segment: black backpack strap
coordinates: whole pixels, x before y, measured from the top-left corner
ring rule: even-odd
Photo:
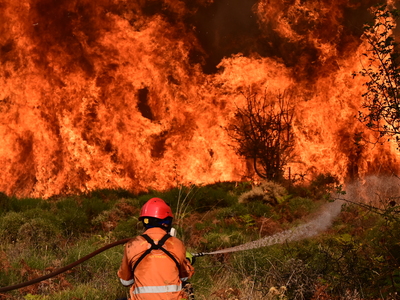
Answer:
[[[133,274],[135,270],[139,263],[153,250],[161,250],[174,261],[178,269],[179,272],[180,268],[180,265],[176,258],[168,251],[164,248],[162,247],[168,238],[172,237],[171,236],[170,234],[166,234],[156,245],[154,242],[147,234],[143,234],[142,237],[145,238],[148,243],[150,243],[151,247],[144,252],[135,263],[132,269]]]
[[[157,242],[159,243],[155,244],[154,242],[147,234],[143,234],[142,237],[144,237],[147,241],[147,242],[151,244],[151,248],[149,249],[153,249],[157,250],[161,249],[164,244],[165,243],[167,239],[171,237],[172,236],[168,234],[164,235],[162,239]]]

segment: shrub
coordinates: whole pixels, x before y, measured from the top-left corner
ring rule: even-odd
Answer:
[[[318,206],[314,201],[309,198],[295,197],[286,202],[289,211],[293,216],[295,218],[300,218],[309,214],[314,211],[317,207]]]
[[[137,214],[138,210],[135,206],[137,206],[134,201],[121,198],[123,199],[118,200],[111,209],[102,211],[91,220],[91,224],[95,226],[95,228],[100,229],[104,231],[112,231],[116,227],[119,222],[128,218],[132,218],[132,217],[137,219],[135,215]]]
[[[0,219],[0,234],[1,238],[3,241],[12,242],[16,242],[18,237],[18,233],[21,226],[25,223],[25,219],[22,213],[16,212],[10,211],[12,212],[9,212]]]
[[[11,199],[5,194],[1,192],[0,193],[0,215],[5,212],[9,211],[9,210],[11,206]]]
[[[20,212],[36,208],[44,210],[46,210],[50,209],[51,205],[50,203],[42,199],[38,198],[26,198],[18,199],[14,198],[16,199],[12,199],[11,203],[10,208],[11,211]]]
[[[18,231],[18,240],[26,243],[34,247],[46,247],[50,244],[56,244],[58,240],[56,237],[60,235],[60,230],[53,224],[44,219],[39,218],[29,220],[21,226]]]
[[[71,198],[66,198],[56,203],[57,209],[57,214],[61,222],[63,230],[65,235],[69,236],[74,234],[78,234],[86,231],[89,229],[91,224],[86,214],[75,200]]]
[[[309,189],[311,193],[314,198],[329,198],[332,191],[338,186],[339,182],[339,181],[336,176],[333,175],[329,173],[325,174],[321,174],[317,175],[309,185]]]
[[[134,198],[134,195],[130,192],[126,190],[122,189],[99,189],[90,192],[85,195],[86,197],[84,198],[95,198],[104,201],[110,201],[110,200],[114,201],[123,198]]]
[[[231,193],[227,193],[225,189],[218,185],[208,185],[200,188],[196,193],[193,200],[193,205],[197,212],[205,212],[214,209],[224,207],[228,207],[237,203],[237,197]]]
[[[104,211],[108,210],[112,207],[112,203],[110,203],[110,201],[103,200],[99,198],[93,197],[89,198],[85,198],[81,200],[81,204],[80,205],[85,213],[88,219],[91,219],[97,216]]]
[[[324,274],[323,279],[327,286],[326,291],[335,296],[342,296],[346,290],[361,292],[366,299],[391,299],[389,295],[399,289],[400,283],[399,270],[400,266],[399,243],[400,229],[399,222],[386,217],[387,211],[381,216],[372,213],[367,206],[363,208],[357,205],[346,205],[342,214],[341,224],[336,225],[338,232],[335,236],[327,236],[319,248],[318,256],[324,258],[319,260],[324,267]]]
[[[218,209],[216,212],[215,217],[219,220],[221,220],[225,218],[237,217],[246,214],[250,214],[251,212],[250,208],[248,206],[241,203],[236,203],[238,204],[224,208]]]
[[[282,202],[287,199],[288,195],[287,190],[282,186],[277,183],[270,181],[264,181],[258,186],[253,187],[251,191],[246,192],[239,197],[239,203],[246,203],[254,201],[261,200],[265,202],[270,204],[275,205]]]
[[[159,192],[151,190],[151,191],[147,192],[149,193],[140,194],[136,197],[138,202],[138,205],[141,207],[149,200],[154,197],[156,197],[163,198],[163,194]],[[168,202],[167,200],[164,201]]]
[[[270,217],[274,215],[273,208],[269,205],[262,201],[256,201],[258,200],[250,202],[246,206],[248,207],[250,214],[251,214],[257,217]]]
[[[45,219],[48,222],[59,228],[60,228],[61,224],[60,220],[57,213],[54,212],[56,211],[50,210],[45,210],[38,208],[33,208],[22,212],[22,214],[25,218],[27,220],[39,218]]]
[[[120,221],[113,231],[112,234],[117,240],[132,237],[136,237],[134,236],[138,235],[142,233],[143,226],[142,228],[141,222],[138,221],[138,218],[133,217],[123,221]]]

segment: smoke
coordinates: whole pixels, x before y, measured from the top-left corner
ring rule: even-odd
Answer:
[[[234,252],[247,250],[270,246],[272,245],[295,241],[311,237],[316,235],[324,231],[330,227],[337,216],[340,213],[343,201],[338,200],[331,203],[329,203],[323,206],[316,217],[310,221],[304,224],[289,230],[284,231],[271,236],[237,246],[204,254],[216,254]]]
[[[262,34],[258,25],[256,16],[253,8],[258,0],[223,0],[221,1],[215,1],[211,4],[204,7],[199,7],[193,15],[188,20],[188,26],[192,26],[195,28],[194,32],[199,41],[204,53],[204,61],[202,65],[202,69],[204,73],[209,74],[216,73],[218,69],[218,65],[224,57],[229,57],[233,54],[241,53],[247,56],[255,52],[259,53],[262,52],[262,47],[258,47],[258,41]]]
[[[384,207],[388,202],[392,200],[397,201],[400,197],[400,181],[399,177],[395,176],[383,176],[371,175],[347,185],[345,189],[346,193],[343,198],[349,201],[373,206],[379,208]]]

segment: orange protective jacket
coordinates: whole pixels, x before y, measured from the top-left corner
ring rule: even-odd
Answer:
[[[133,274],[132,269],[136,262],[146,250],[152,246],[148,242],[143,236],[138,236],[127,243],[125,246],[124,254],[120,268],[117,274],[123,284],[126,285],[132,284],[130,291],[130,299],[141,300],[173,300],[186,299],[187,295],[182,289],[182,282],[191,277],[195,270],[186,258],[186,249],[182,242],[177,237],[169,237],[164,244],[163,248],[173,255],[180,266],[179,270],[174,260],[161,250],[153,250],[147,255],[142,260],[136,267]],[[155,244],[165,236],[166,231],[158,227],[149,229],[144,232],[153,240]]]

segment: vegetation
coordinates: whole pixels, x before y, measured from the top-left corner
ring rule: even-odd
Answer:
[[[228,133],[235,144],[234,147],[239,155],[251,160],[255,171],[260,178],[277,181],[283,178],[283,174],[284,168],[293,156],[294,142],[294,133],[292,127],[292,122],[294,114],[294,106],[291,102],[290,93],[284,93],[276,95],[266,92],[260,97],[256,93],[248,92],[245,96],[246,100],[245,107],[237,107],[233,121],[227,129]]]
[[[0,194],[0,286],[4,287],[39,277],[75,261],[101,247],[114,241],[141,234],[142,228],[137,218],[141,206],[150,198],[156,196],[166,199],[176,212],[180,212],[175,223],[179,237],[183,239],[191,252],[208,252],[242,244],[281,232],[306,221],[323,205],[332,199],[327,196],[333,186],[329,175],[324,175],[307,185],[285,187],[265,182],[260,186],[253,186],[249,183],[239,183],[229,182],[203,186],[178,187],[172,190],[134,195],[124,191],[102,190],[72,197],[55,197],[51,199],[19,199]],[[331,229],[313,238],[240,252],[205,256],[195,260],[196,273],[192,280],[197,299],[395,299],[395,291],[400,290],[400,207],[392,197],[385,205],[379,208],[347,202]],[[122,257],[123,245],[107,250],[71,270],[45,281],[0,295],[0,299],[36,299],[40,300],[59,299],[116,299],[125,296],[126,290],[119,282],[116,275]]]
[[[394,138],[400,147],[400,54],[398,50],[398,44],[395,39],[395,33],[396,21],[399,17],[399,11],[391,9],[385,5],[381,5],[374,8],[374,22],[371,24],[366,24],[364,28],[364,38],[368,41],[369,49],[364,54],[368,59],[368,63],[363,68],[360,74],[367,79],[366,85],[367,91],[362,95],[364,99],[363,107],[367,110],[359,113],[359,120],[365,123],[367,127],[379,134],[379,138],[385,137]]]

